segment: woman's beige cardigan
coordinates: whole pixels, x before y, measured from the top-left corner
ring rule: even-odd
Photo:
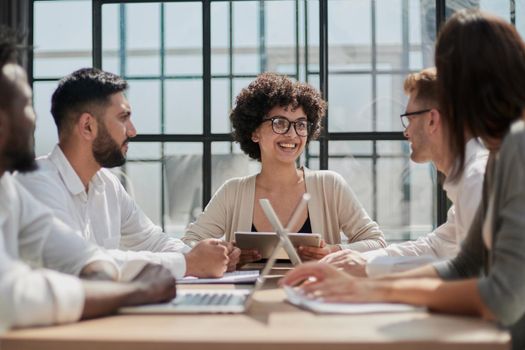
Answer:
[[[368,215],[345,180],[337,173],[330,171],[315,171],[304,168],[305,183],[307,192],[311,194],[311,199],[308,204],[308,211],[313,233],[320,233],[328,244],[340,244],[343,249],[351,249],[359,251],[366,251],[386,247],[384,237],[377,224]],[[256,175],[246,177],[230,179],[219,188],[201,215],[187,227],[185,235],[182,239],[187,244],[209,238],[219,238],[225,235],[225,240],[230,241],[234,239],[234,231],[251,231],[252,224],[255,189]],[[341,244],[341,231],[348,239],[348,244]]]

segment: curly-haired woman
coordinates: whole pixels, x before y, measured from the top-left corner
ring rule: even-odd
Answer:
[[[281,222],[288,222],[296,204],[305,192],[311,193],[311,199],[296,227],[292,227],[292,232],[319,233],[323,236],[321,247],[299,247],[301,258],[308,260],[319,259],[331,252],[342,249],[365,251],[385,247],[383,235],[375,222],[371,220],[344,179],[332,171],[313,171],[304,167],[296,168],[296,162],[309,141],[318,137],[320,133],[321,121],[325,113],[326,103],[311,85],[292,81],[285,76],[272,73],[263,73],[236,97],[236,104],[230,116],[233,129],[233,137],[248,156],[261,162],[261,171],[255,175],[229,180],[217,191],[201,215],[187,229],[183,241],[190,243],[208,238],[225,236],[225,241],[233,241],[235,231],[274,231],[259,205],[259,198],[269,198]],[[262,257],[256,250],[246,250],[241,253],[241,263],[258,260]],[[348,237],[348,244],[341,244],[341,231]]]

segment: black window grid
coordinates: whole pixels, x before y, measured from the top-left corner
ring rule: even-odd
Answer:
[[[126,74],[125,6],[120,6],[120,41],[119,56],[121,70],[119,74],[128,80],[159,80],[161,84],[161,132],[157,134],[139,134],[132,142],[158,142],[161,146],[161,154],[164,155],[164,142],[189,142],[202,144],[202,168],[203,172],[202,204],[204,208],[213,194],[211,185],[212,169],[212,142],[233,142],[231,135],[227,133],[213,133],[211,129],[211,81],[215,78],[229,78],[229,106],[231,110],[233,98],[233,78],[255,78],[258,74],[233,74],[234,55],[233,50],[233,0],[170,0],[161,2],[149,0],[92,0],[92,32],[93,66],[102,68],[102,6],[106,4],[160,3],[160,33],[161,37],[160,54],[160,75],[142,76],[134,76]],[[372,60],[370,69],[329,72],[328,49],[328,0],[319,0],[319,70],[309,70],[308,0],[295,0],[295,73],[288,75],[296,79],[303,78],[307,82],[311,76],[318,76],[320,90],[325,99],[328,95],[328,83],[329,75],[344,74],[369,74],[372,78],[372,102],[377,98],[377,77],[383,74],[407,74],[411,72],[408,63],[407,17],[402,20],[404,53],[402,69],[383,70],[377,67],[376,16],[377,4],[375,0],[370,1],[372,19],[371,24]],[[175,2],[200,2],[202,6],[202,45],[203,66],[202,75],[165,75],[164,4]],[[203,87],[203,132],[199,134],[181,134],[165,133],[164,112],[165,81],[178,79],[202,79]],[[323,122],[323,130],[319,139],[319,154],[312,154],[307,147],[305,154],[305,160],[307,167],[311,159],[319,159],[319,169],[328,169],[329,158],[342,158],[346,155],[329,154],[329,141],[372,141],[372,154],[354,154],[354,158],[372,159],[373,202],[372,217],[377,217],[377,162],[378,158],[406,157],[406,154],[380,156],[377,151],[377,141],[399,141],[406,140],[401,132],[376,131],[377,106],[374,102],[372,106],[373,123],[371,132],[328,132],[329,110]],[[228,74],[211,74],[211,2],[229,2],[229,30],[228,47],[229,61]],[[439,181],[436,185],[437,199],[435,205],[437,215],[433,224],[439,225],[446,221],[447,211],[450,205]],[[165,197],[165,178],[163,156],[159,159],[133,159],[142,162],[160,162],[162,167],[161,176],[161,224],[164,229]],[[436,18],[436,32],[447,18],[447,0],[435,0]],[[266,70],[266,49],[264,36],[259,35],[260,64],[261,72]],[[259,31],[264,34],[265,16],[265,0],[259,0]],[[34,77],[31,63],[27,70],[32,82],[58,81],[55,77]],[[299,33],[301,20],[299,10],[300,2],[303,2],[304,42],[300,44]],[[511,23],[515,26],[515,0],[509,0],[509,10]],[[33,15],[34,2],[55,0],[33,0],[33,6],[29,6],[29,21],[34,24]],[[32,25],[28,37],[32,45],[34,36]],[[33,53],[29,52],[29,62],[33,62]],[[402,6],[407,6],[409,0],[402,0]],[[300,48],[303,44],[303,56],[301,57]],[[304,71],[300,71],[302,58]]]

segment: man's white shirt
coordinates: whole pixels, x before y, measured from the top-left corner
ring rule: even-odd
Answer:
[[[388,256],[392,257],[401,256],[426,256],[436,259],[446,259],[454,257],[458,252],[461,244],[467,233],[481,200],[483,182],[486,164],[488,159],[488,150],[476,139],[470,139],[466,144],[464,170],[460,178],[453,182],[447,179],[443,185],[449,199],[453,204],[447,212],[447,221],[432,232],[415,240],[396,244],[392,244],[385,248],[363,253],[363,257],[373,264],[375,258]],[[367,271],[374,271],[373,266],[367,266]]]
[[[94,245],[79,238],[73,230],[54,216],[51,211],[38,201],[8,173],[4,173],[0,179],[0,330],[15,326],[44,325],[76,321],[80,318],[84,305],[84,293],[80,280],[76,277],[85,265],[96,260],[112,261]]]
[[[160,264],[169,269],[177,278],[184,277],[186,270],[186,262],[183,254],[191,249],[180,240],[163,233],[161,228],[151,221],[128,194],[116,176],[106,169],[99,170],[90,181],[87,193],[82,182],[58,145],[49,155],[37,159],[40,170],[18,176],[19,181],[37,198],[53,210],[55,216],[79,231],[83,238],[104,248],[121,265],[131,260],[141,260]]]

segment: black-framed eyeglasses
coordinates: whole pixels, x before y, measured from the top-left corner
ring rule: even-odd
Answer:
[[[400,115],[401,122],[404,128],[406,129],[408,126],[410,122],[409,116],[413,116],[418,115],[429,112],[432,110],[430,109],[422,109],[424,110],[420,110],[412,112],[408,112],[401,114]]]
[[[263,123],[271,120],[272,129],[274,133],[279,134],[286,134],[289,130],[292,124],[293,124],[296,134],[303,137],[308,136],[309,133],[313,125],[313,123],[305,119],[301,119],[294,121],[289,121],[286,117],[280,116],[276,116],[268,118],[262,120]]]

